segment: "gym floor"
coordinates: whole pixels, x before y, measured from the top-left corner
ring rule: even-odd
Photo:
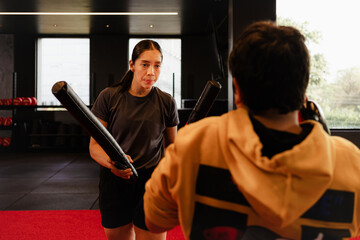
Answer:
[[[0,152],[0,210],[71,210],[98,209],[98,198],[99,166],[95,161],[91,159],[88,152],[47,152],[43,151],[37,152],[22,152],[18,153],[13,151],[11,152]]]

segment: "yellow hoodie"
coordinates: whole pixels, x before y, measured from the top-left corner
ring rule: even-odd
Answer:
[[[209,117],[180,129],[174,143],[167,148],[165,155],[147,183],[144,198],[145,215],[154,223],[165,228],[170,229],[180,224],[187,239],[220,239],[224,235],[231,239],[250,238],[254,234],[261,239],[279,238],[298,239],[344,239],[360,235],[360,151],[354,144],[340,137],[329,136],[322,128],[320,123],[309,121],[314,127],[307,137],[299,144],[270,158],[263,156],[261,152],[263,146],[254,130],[247,111],[243,109],[238,109],[217,117]]]

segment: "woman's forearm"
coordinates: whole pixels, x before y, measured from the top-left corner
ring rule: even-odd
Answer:
[[[109,157],[100,145],[91,137],[89,147],[90,156],[91,156],[93,160],[94,160],[102,166],[107,168],[111,168],[111,163],[109,162],[110,158]]]

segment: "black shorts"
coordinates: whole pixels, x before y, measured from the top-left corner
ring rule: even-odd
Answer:
[[[125,180],[114,175],[107,169],[102,169],[99,187],[100,191],[99,198],[99,205],[101,214],[102,226],[106,228],[115,228],[123,226],[133,222],[136,227],[147,230],[145,223],[145,220],[143,206],[143,197],[145,190],[145,184],[150,177],[155,167],[144,169],[137,170],[139,177],[134,183],[130,183]]]

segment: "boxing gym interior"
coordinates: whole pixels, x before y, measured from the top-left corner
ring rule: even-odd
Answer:
[[[86,129],[59,103],[41,100],[39,86],[45,84],[40,81],[39,64],[39,39],[89,39],[88,82],[85,87],[75,91],[81,96],[81,89],[87,89],[87,107],[91,107],[100,92],[120,79],[128,69],[130,38],[176,39],[181,42],[181,66],[178,77],[169,77],[170,94],[178,93],[178,107],[180,122],[178,129],[184,127],[208,81],[213,80],[220,84],[221,88],[206,116],[217,116],[234,109],[232,79],[228,71],[227,60],[231,48],[244,27],[257,20],[277,20],[277,0],[155,0],[149,1],[143,0],[121,1],[85,0],[58,1],[52,0],[26,0],[18,1],[0,0],[0,7],[0,109],[1,122],[0,127],[0,210],[67,210],[98,209],[98,193],[99,165],[90,158],[88,148],[90,136]],[[331,134],[344,137],[360,146],[359,130],[356,126],[336,127],[329,125]],[[52,87],[48,87],[49,95]],[[58,14],[67,12],[72,14]]]

